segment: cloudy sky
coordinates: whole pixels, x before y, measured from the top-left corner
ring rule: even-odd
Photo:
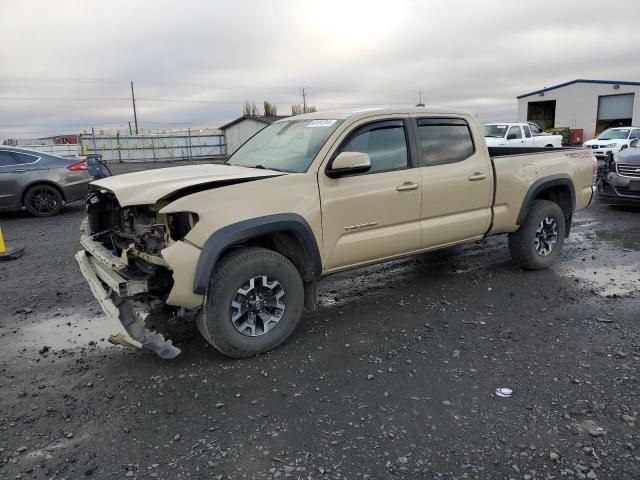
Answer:
[[[308,92],[308,101],[320,110],[374,104],[417,104],[419,89],[426,105],[447,105],[472,111],[483,121],[515,120],[516,95],[577,78],[640,80],[640,2],[633,0],[605,3],[601,1],[558,1],[427,0],[313,0],[111,0],[107,1],[45,0],[0,0],[0,138],[45,136],[65,132],[77,132],[92,126],[122,129],[133,118],[129,80],[134,80],[140,126],[153,130],[193,127],[216,127],[240,115],[244,99],[276,102],[280,113],[289,113],[291,103],[299,102],[302,85]]]

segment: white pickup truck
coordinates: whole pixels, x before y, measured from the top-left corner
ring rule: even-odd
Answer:
[[[484,137],[488,146],[493,147],[503,146],[508,147],[549,147],[562,148],[562,135],[533,135],[529,123],[490,123],[483,126]]]

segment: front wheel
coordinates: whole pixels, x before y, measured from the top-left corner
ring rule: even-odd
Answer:
[[[304,303],[304,291],[302,279],[299,272],[290,260],[275,251],[257,247],[241,247],[230,252],[218,262],[211,279],[203,310],[197,321],[198,327],[205,340],[222,353],[233,358],[246,358],[274,349],[286,340],[294,330],[302,314]]]
[[[509,235],[509,248],[511,256],[514,262],[526,269],[537,270],[549,267],[558,257],[564,241],[566,229],[564,213],[558,204],[547,200],[535,200],[525,221],[516,232]]]

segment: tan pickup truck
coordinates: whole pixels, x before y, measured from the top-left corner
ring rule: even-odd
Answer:
[[[574,211],[587,207],[592,199],[594,160],[589,150],[487,148],[481,128],[473,116],[460,111],[417,108],[380,108],[316,113],[283,119],[255,134],[223,164],[198,165],[161,169],[107,178],[91,183],[81,241],[84,250],[75,256],[93,292],[107,314],[120,320],[125,329],[111,339],[116,343],[146,347],[169,359],[181,351],[147,326],[165,313],[195,319],[204,338],[222,353],[238,358],[259,354],[280,345],[293,332],[305,307],[311,310],[315,304],[315,284],[323,275],[476,240],[490,235],[508,234],[510,254],[516,263],[527,269],[544,269],[557,259],[565,237],[569,234]]]

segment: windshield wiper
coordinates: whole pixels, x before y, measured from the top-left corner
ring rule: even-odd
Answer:
[[[257,164],[259,165],[255,165],[252,167],[250,168],[263,169],[267,169],[280,172],[287,173],[292,173],[292,171],[288,170],[275,168],[271,167],[268,168],[263,166],[262,164]]]

